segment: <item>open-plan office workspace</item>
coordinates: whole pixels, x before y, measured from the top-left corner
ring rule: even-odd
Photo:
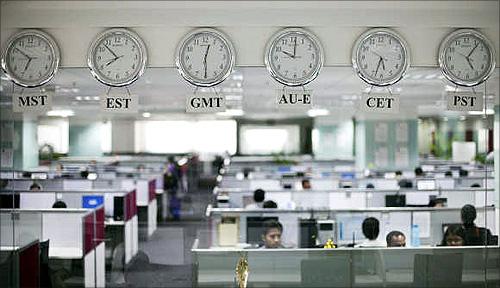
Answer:
[[[0,175],[0,287],[435,287],[500,287],[499,211],[500,175],[499,1],[6,1],[1,0]]]

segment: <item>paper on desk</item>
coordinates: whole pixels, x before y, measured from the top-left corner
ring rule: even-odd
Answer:
[[[426,238],[430,237],[430,226],[431,212],[414,212],[413,215],[413,223],[418,225],[419,227],[419,234],[420,238]]]

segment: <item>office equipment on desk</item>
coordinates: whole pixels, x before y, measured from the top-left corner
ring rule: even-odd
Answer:
[[[317,223],[316,219],[312,218],[313,219],[299,219],[299,224],[298,222],[299,227],[300,239],[300,248],[312,248],[316,247],[316,242],[318,235]]]
[[[278,217],[248,217],[246,218],[247,226],[247,237],[246,242],[250,244],[258,244],[262,243],[262,236],[264,232],[264,222],[267,221],[273,220],[278,221]]]
[[[278,168],[278,172],[283,173],[287,172],[291,172],[291,167],[289,166],[279,166]]]
[[[82,198],[82,208],[91,209],[98,207],[104,204],[104,196],[100,195],[83,195]]]
[[[355,178],[355,173],[353,172],[342,172],[340,176],[341,180],[354,180]]]
[[[431,172],[435,170],[435,169],[434,165],[422,165],[421,167],[423,172]]]
[[[43,172],[32,172],[31,175],[31,179],[37,179],[44,180],[48,179],[48,177],[47,173]]]
[[[403,195],[397,194],[395,195],[386,195],[385,198],[385,206],[388,207],[405,207],[406,205],[406,195]]]
[[[218,225],[217,229],[219,242],[218,245],[221,246],[229,246],[233,247],[237,245],[239,237],[238,232],[238,221],[236,217],[223,217]]]
[[[435,190],[436,188],[436,180],[432,179],[428,179],[426,180],[417,180],[417,190]]]
[[[318,240],[320,244],[325,243],[330,239],[334,240],[335,245],[337,240],[335,235],[336,227],[336,222],[332,219],[319,219],[318,221],[317,219]]]
[[[0,194],[0,208],[3,208],[8,209],[8,208],[12,209],[16,209],[20,208],[20,195],[18,194],[7,194],[12,192],[6,192],[8,193],[4,193]]]

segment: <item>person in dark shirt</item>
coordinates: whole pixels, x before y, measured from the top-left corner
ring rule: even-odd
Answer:
[[[489,245],[494,245],[491,233],[489,229],[481,227],[477,227],[474,222],[476,218],[477,214],[475,207],[473,205],[467,204],[462,207],[461,212],[461,216],[462,222],[465,232],[465,236],[464,240],[466,246]]]
[[[271,200],[268,200],[263,203],[263,208],[278,208],[277,203]]]
[[[52,208],[67,208],[67,204],[64,202],[60,200],[57,201],[53,204]]]

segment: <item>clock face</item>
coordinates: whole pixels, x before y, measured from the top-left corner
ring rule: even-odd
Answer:
[[[235,61],[234,52],[234,48],[228,39],[221,33],[213,29],[205,28],[207,29],[200,29],[188,34],[181,42],[177,50],[176,63],[178,70],[184,79],[196,86],[209,87],[216,85],[222,82],[229,76],[233,69]]]
[[[145,46],[143,42],[138,35],[126,29],[115,28],[106,31],[98,36],[93,42],[89,51],[88,60],[88,64],[94,77],[105,85],[114,86],[123,86],[131,84],[143,74],[145,68],[147,56]]]
[[[439,63],[442,71],[446,78],[458,85],[465,86],[475,86],[485,81],[490,76],[494,69],[495,65],[495,58],[492,45],[485,37],[475,30],[466,29],[462,29],[454,32],[447,37],[441,44],[439,54]]]
[[[352,63],[355,70],[359,77],[368,84],[378,86],[386,86],[394,84],[402,78],[406,71],[409,65],[409,56],[407,44],[401,37],[391,30],[385,29],[373,29],[366,32],[357,40],[352,53]]]
[[[265,60],[266,67],[274,79],[283,84],[289,86],[300,86],[305,85],[313,80],[318,76],[323,64],[323,51],[320,43],[314,35],[302,29],[294,28],[290,28],[282,31],[275,35],[268,44]]]
[[[2,67],[11,80],[17,84],[24,87],[35,87],[40,86],[51,80],[57,71],[60,59],[59,48],[53,39],[47,34],[41,31],[29,29],[21,32],[11,37],[2,56]]]

